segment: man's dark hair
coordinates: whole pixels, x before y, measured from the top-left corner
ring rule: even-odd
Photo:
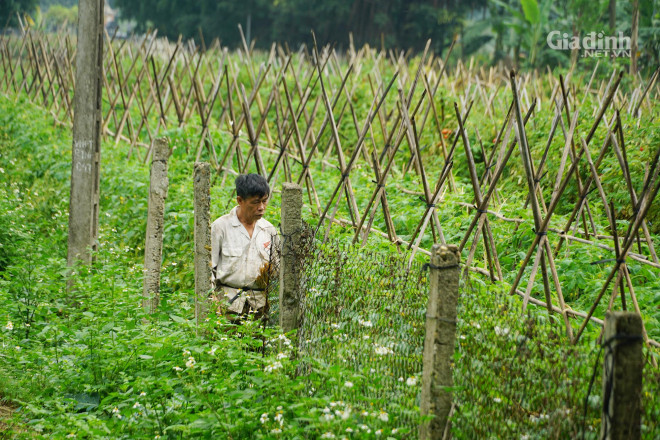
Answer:
[[[236,190],[236,194],[242,198],[247,199],[254,196],[262,197],[270,195],[270,188],[265,178],[258,174],[251,173],[238,176],[235,181]]]

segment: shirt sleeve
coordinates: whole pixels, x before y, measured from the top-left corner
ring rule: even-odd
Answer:
[[[222,248],[223,235],[223,230],[220,225],[217,221],[212,224],[211,231],[211,269],[212,275],[211,277],[214,288],[216,287],[217,281],[217,269],[220,263],[221,254]]]

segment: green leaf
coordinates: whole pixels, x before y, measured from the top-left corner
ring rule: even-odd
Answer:
[[[535,0],[521,0],[521,3],[523,10],[525,18],[532,24],[537,24],[540,19],[540,13],[537,1]]]
[[[186,321],[185,319],[179,316],[172,314],[170,314],[170,318],[174,321],[178,323],[185,323]]]

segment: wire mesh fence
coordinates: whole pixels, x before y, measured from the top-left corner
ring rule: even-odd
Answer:
[[[428,296],[428,277],[421,264],[413,263],[410,267],[405,254],[384,253],[334,241],[323,243],[318,241],[301,256],[302,272],[301,322],[298,332],[298,351],[301,362],[299,373],[303,375],[310,373],[313,364],[340,365],[343,371],[348,372],[346,381],[336,383],[335,395],[341,398],[344,404],[357,408],[370,408],[371,412],[362,410],[363,416],[394,419],[403,432],[415,432],[419,419],[419,395],[420,391],[426,303]]]
[[[548,314],[544,307],[528,307],[526,314],[520,314],[520,298],[507,295],[504,289],[484,281],[476,274],[467,282],[461,282],[457,326],[457,343],[454,359],[454,405],[451,418],[453,438],[576,438],[593,439],[600,438],[602,398],[602,359],[597,331],[575,346],[566,340],[560,316]],[[373,408],[369,416],[384,415],[413,436],[421,420],[419,413],[425,318],[429,290],[428,273],[419,261],[408,266],[409,255],[354,246],[338,241],[321,242],[309,235],[304,251],[299,255],[302,273],[301,318],[298,334],[299,375],[309,375],[317,365],[347,370],[346,380],[333,383],[333,396],[356,408]],[[660,392],[659,373],[648,364],[644,372],[642,404],[642,438],[656,438],[660,408],[653,396]],[[276,293],[272,291],[273,311],[277,314]]]
[[[577,345],[568,343],[558,316],[549,314],[541,308],[530,308],[526,314],[520,314],[520,299],[505,294],[490,284],[475,282],[461,287],[458,315],[458,343],[456,347],[454,377],[456,389],[454,394],[453,439],[491,438],[539,439],[554,438],[600,439],[601,415],[603,404],[602,375],[603,358],[600,347],[599,332],[595,331]],[[657,439],[659,407],[655,396],[659,391],[658,371],[647,362],[644,369],[642,404],[642,438]]]

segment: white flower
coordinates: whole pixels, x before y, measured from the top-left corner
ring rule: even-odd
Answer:
[[[319,438],[326,439],[334,439],[335,437],[335,435],[334,434],[330,432],[326,432]]]
[[[495,333],[499,336],[507,336],[510,330],[507,328],[501,328],[498,326],[496,326],[495,329]]]
[[[372,374],[376,372],[377,371],[373,368],[370,368],[370,373],[372,373]]]
[[[530,436],[527,434],[523,434],[520,436],[520,440],[529,440]]]
[[[379,344],[374,344],[374,350],[376,354],[380,355],[384,355],[393,354],[393,350],[389,347],[383,346],[377,345]]]
[[[280,411],[284,408],[281,406],[279,406],[276,408],[278,412],[279,411]]]
[[[348,407],[343,411],[336,411],[337,416],[341,418],[343,420],[347,420],[350,416],[351,412],[351,408],[349,407]]]
[[[321,411],[323,411],[323,415],[320,418],[325,421],[330,421],[334,419],[334,416],[331,411],[330,408],[326,407]]]
[[[466,336],[464,335],[460,335],[460,339],[463,340],[467,339],[466,338]]]
[[[369,413],[368,412],[363,410],[361,413],[361,416],[365,417],[369,416]]]
[[[389,417],[387,412],[381,411],[378,416],[379,419],[384,422],[388,422],[389,421]]]
[[[496,397],[492,399],[494,400],[493,401],[497,403],[501,403],[502,400],[500,399],[502,398]]]
[[[260,423],[262,424],[266,423],[269,419],[268,415],[267,413],[263,413],[260,418]]]
[[[406,380],[406,384],[409,386],[415,386],[417,383],[417,378],[413,376],[414,377],[410,377]]]
[[[141,407],[139,406],[141,406],[139,402],[135,402],[134,406],[133,404],[133,409],[137,409]]]
[[[116,407],[114,407],[112,411],[112,412],[117,419],[121,419],[122,417],[118,408]]]
[[[354,432],[353,431],[353,429],[349,427],[347,428],[346,428],[345,432],[350,433]]]
[[[393,429],[392,430],[392,434],[395,434],[399,431],[397,430],[399,429],[395,428]]]
[[[363,338],[365,340],[367,340],[371,337],[368,335],[364,335]]]
[[[404,378],[403,377],[399,377],[397,380],[400,382],[403,382],[404,380]]]
[[[346,381],[344,384],[345,387],[347,388],[351,388],[353,387],[353,383],[349,381]]]
[[[378,429],[380,430],[375,431],[375,435],[378,436],[380,436],[382,433],[383,432],[382,429]]]
[[[359,424],[359,428],[368,433],[370,433],[371,432],[370,428],[366,425],[365,424],[361,424],[360,426]]]
[[[15,346],[15,350],[17,351],[21,351],[21,347],[19,346]]]
[[[191,352],[189,350],[185,349],[183,351],[183,356],[186,357],[191,356]]]
[[[188,359],[188,361],[186,363],[186,367],[191,369],[194,368],[195,368],[196,362],[194,358],[195,357],[190,356]]]
[[[70,433],[65,437],[70,438],[75,438],[77,437],[75,433]]]
[[[157,440],[161,438],[161,436],[159,435],[155,435],[154,439]]]
[[[142,391],[144,392],[142,392],[138,395],[141,397],[145,397],[147,395],[146,392]]]
[[[291,345],[291,341],[283,334],[281,334],[277,337],[284,343],[285,346],[289,346]]]
[[[173,367],[173,370],[178,372],[184,370],[180,367],[178,366],[174,366],[176,367]]]
[[[217,349],[217,347],[212,347],[208,352],[209,355],[214,356]]]
[[[279,360],[287,359],[288,357],[287,355],[281,352],[280,351],[276,357]]]
[[[277,361],[265,367],[265,372],[271,372],[280,368],[282,368],[282,366],[281,362]]]
[[[5,329],[10,331],[13,330],[14,327],[12,322],[10,321],[8,321],[6,327],[5,325]]]
[[[332,322],[331,327],[335,329],[339,329],[340,327],[340,325],[336,323],[333,323]]]
[[[279,423],[280,427],[284,426],[283,425],[283,414],[281,413],[277,413],[274,418],[275,421]]]
[[[369,328],[373,327],[373,323],[369,320],[367,320],[365,321],[360,319],[359,322],[359,324],[365,327]]]
[[[283,431],[279,428],[274,428],[276,429],[271,430],[271,433],[276,434],[278,434],[282,432]]]

